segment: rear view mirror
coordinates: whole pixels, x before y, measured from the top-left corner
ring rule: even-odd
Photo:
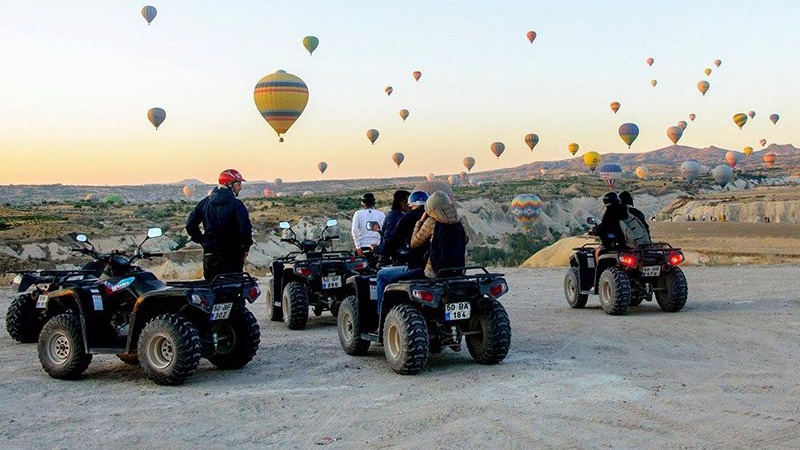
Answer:
[[[87,236],[83,234],[78,234],[75,238],[76,241],[83,243],[87,242],[88,240]]]
[[[147,233],[147,237],[150,238],[154,238],[159,237],[163,235],[163,231],[162,228],[156,227],[152,228],[150,228]]]
[[[338,225],[338,221],[335,219],[328,219],[326,223],[327,228],[328,227],[332,227]]]
[[[283,222],[279,222],[278,226],[282,229],[290,229],[291,227],[289,223],[285,221],[281,221]]]
[[[597,225],[597,220],[592,216],[590,216],[586,218],[587,223],[588,223],[592,225]]]
[[[375,221],[368,221],[366,227],[367,231],[374,231],[378,232],[381,231],[381,226],[379,222]]]

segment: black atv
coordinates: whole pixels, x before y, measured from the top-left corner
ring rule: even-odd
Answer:
[[[18,294],[12,299],[6,315],[6,327],[10,336],[17,341],[23,343],[33,343],[37,341],[39,333],[49,318],[43,308],[43,303],[47,298],[45,294],[51,291],[61,289],[67,286],[87,282],[96,282],[102,274],[114,253],[101,254],[85,247],[71,248],[71,251],[91,256],[92,260],[79,269],[63,270],[43,270],[18,272],[12,282],[11,292]],[[88,242],[87,236],[78,233],[74,239],[80,243]]]
[[[148,239],[162,235],[161,228],[152,228],[132,256],[128,257],[118,251],[109,261],[108,277],[96,283],[84,283],[49,292],[42,306],[50,318],[41,331],[38,342],[39,359],[45,371],[54,378],[75,379],[86,370],[94,354],[117,354],[123,362],[141,365],[146,376],[160,385],[180,385],[194,373],[202,355],[220,369],[234,369],[244,367],[255,356],[260,340],[260,331],[255,317],[245,306],[245,301],[252,303],[260,295],[256,280],[245,273],[223,274],[210,281],[162,282],[152,273],[133,265],[136,260],[162,256],[142,251],[142,245]]]
[[[371,343],[383,344],[385,356],[391,368],[399,374],[416,374],[425,366],[429,353],[440,353],[446,346],[457,352],[461,350],[462,336],[466,341],[467,349],[475,361],[482,364],[497,364],[506,357],[510,347],[511,331],[509,318],[503,306],[497,299],[509,291],[503,274],[489,272],[481,265],[447,270],[465,274],[456,276],[402,280],[386,286],[380,310],[377,304],[376,276],[353,276],[346,282],[352,293],[342,304],[337,320],[339,340],[345,352],[350,355],[360,356],[366,354]]]
[[[326,231],[337,224],[336,219],[329,219],[318,240],[307,239],[299,241],[288,222],[280,222],[279,227],[291,233],[291,237],[280,240],[294,245],[299,249],[273,261],[270,267],[270,275],[267,281],[266,299],[268,306],[268,318],[273,321],[284,321],[290,330],[303,329],[307,326],[310,308],[317,317],[327,310],[335,317],[338,313],[339,307],[346,296],[345,279],[368,268],[368,263],[365,258],[355,257],[348,251],[333,251],[327,249],[331,241],[339,238],[333,235],[325,236]]]
[[[567,302],[572,308],[584,308],[590,294],[599,295],[601,306],[606,313],[612,315],[620,315],[625,313],[629,306],[638,306],[644,301],[652,301],[653,293],[662,310],[669,312],[678,312],[685,306],[688,295],[687,281],[679,266],[684,260],[684,256],[680,248],[673,248],[669,243],[638,244],[632,249],[621,250],[600,255],[596,264],[594,254],[599,243],[587,244],[575,249],[570,261],[570,266],[564,280],[564,289]],[[596,225],[596,220],[591,217],[586,220],[591,224]]]

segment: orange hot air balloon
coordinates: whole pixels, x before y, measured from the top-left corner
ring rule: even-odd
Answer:
[[[638,166],[635,171],[636,176],[641,179],[646,179],[648,175],[649,172],[646,166]]]
[[[404,154],[400,152],[395,152],[392,156],[392,161],[397,165],[398,169],[404,160]]]
[[[657,80],[653,79],[650,83],[652,87],[655,87],[657,84]]]
[[[526,33],[526,36],[530,43],[533,43],[537,36],[537,34],[535,31],[531,30]]]
[[[666,132],[668,137],[673,143],[673,144],[677,144],[682,135],[683,130],[679,127],[677,126],[673,126],[668,128]]]
[[[620,107],[621,106],[619,102],[615,101],[609,104],[612,111],[616,114]]]
[[[412,73],[413,78],[417,81],[420,79],[422,74],[420,70],[419,72],[418,70]]]
[[[725,158],[728,164],[731,168],[734,168],[739,159],[739,153],[737,152],[732,151],[728,151],[725,156]]]
[[[318,169],[323,175],[325,171],[326,171],[328,166],[326,162],[319,162],[317,166]]]
[[[399,112],[400,117],[405,121],[409,115],[409,111],[406,109],[401,109]]]
[[[704,73],[707,77],[708,76],[712,73],[712,69],[708,68],[706,68],[704,69]]]
[[[493,154],[499,159],[500,155],[504,152],[505,147],[503,143],[501,142],[495,142],[491,144],[490,148]]]
[[[690,113],[688,117],[689,117],[690,121],[694,121],[696,117],[697,116],[693,113]]]
[[[746,124],[748,116],[746,114],[742,113],[737,113],[732,118],[734,122],[739,128],[741,130],[744,125]]]
[[[710,88],[710,84],[708,81],[702,80],[697,83],[697,88],[701,93],[704,97],[709,88]]]
[[[584,164],[593,172],[599,164],[601,160],[600,154],[594,151],[590,151],[583,156]]]
[[[716,67],[720,67],[722,62],[721,61],[720,59],[716,59],[714,62],[714,64]]]
[[[579,145],[576,143],[570,143],[568,146],[568,150],[573,156],[577,153],[579,149]]]
[[[393,88],[390,86],[386,86],[384,90],[388,97],[389,96],[390,96],[393,91]]]
[[[366,135],[368,139],[374,146],[374,142],[378,139],[379,135],[379,134],[378,130],[374,129],[371,129],[367,130]]]
[[[184,195],[188,198],[190,198],[194,195],[195,191],[195,187],[191,185],[187,185],[183,187],[182,191]]]
[[[743,152],[745,155],[749,157],[753,152],[753,148],[749,146],[745,147],[744,146]]]
[[[767,152],[763,157],[763,160],[766,166],[766,167],[771,168],[773,167],[775,163],[776,157],[775,153],[771,152]]]
[[[647,62],[648,66],[652,66],[654,62],[654,58],[650,57],[645,61]]]
[[[280,143],[285,139],[281,136],[295,123],[306,107],[309,96],[308,89],[305,83],[298,77],[279,69],[274,73],[261,78],[256,85],[254,91],[254,100],[258,110],[262,116],[278,135]]]
[[[474,167],[476,161],[474,157],[470,157],[468,156],[463,159],[462,163],[468,171],[471,171],[471,168]]]

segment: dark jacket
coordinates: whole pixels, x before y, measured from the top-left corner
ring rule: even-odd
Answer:
[[[404,215],[403,211],[391,210],[386,216],[381,227],[383,235],[381,243],[377,249],[377,253],[386,257],[390,256],[393,254],[395,247],[391,247],[386,244],[388,243],[395,231],[396,227],[400,220]]]
[[[626,241],[620,225],[620,220],[626,219],[628,214],[626,205],[618,204],[607,205],[601,221],[597,228],[597,235],[601,240],[603,246],[607,249],[626,248]]]
[[[415,225],[425,211],[425,207],[419,207],[404,214],[397,224],[392,235],[384,242],[387,248],[395,249],[410,247],[411,238],[414,230]],[[425,257],[426,249],[411,249],[408,264],[408,269],[420,269],[424,268],[426,262]]]
[[[187,219],[186,230],[193,241],[201,244],[205,253],[224,252],[228,251],[247,252],[253,243],[252,238],[252,228],[248,212],[242,201],[236,198],[231,190],[226,188],[215,188],[210,195],[199,202]],[[199,230],[202,222],[203,231]]]

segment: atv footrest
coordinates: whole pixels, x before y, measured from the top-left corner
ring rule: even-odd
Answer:
[[[371,342],[378,342],[380,336],[376,333],[361,333],[360,337],[364,340],[367,340]]]

